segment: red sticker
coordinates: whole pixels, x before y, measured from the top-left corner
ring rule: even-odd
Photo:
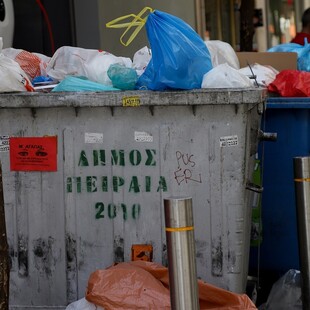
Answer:
[[[57,136],[52,136],[48,137],[10,137],[10,167],[11,171],[57,171]]]

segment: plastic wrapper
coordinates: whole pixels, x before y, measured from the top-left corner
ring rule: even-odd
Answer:
[[[155,309],[171,309],[170,303],[169,280],[169,276],[168,269],[156,263],[141,261],[132,261],[134,262],[121,263],[104,270],[97,270],[90,275],[86,294],[85,298],[90,302],[105,308],[106,310]],[[198,280],[200,309],[203,310],[252,310],[257,309],[247,295],[233,293]]]

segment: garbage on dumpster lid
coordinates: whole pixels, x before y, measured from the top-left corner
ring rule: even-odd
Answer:
[[[151,49],[150,49],[146,46],[136,52],[133,57],[133,67],[136,71],[138,75],[139,76],[144,72],[151,58]]]
[[[108,23],[106,27],[119,28],[127,28],[121,38],[135,25],[137,28],[127,42],[129,44],[145,24],[148,39],[152,52],[152,57],[144,72],[139,78],[137,88],[154,90],[177,89],[189,89],[200,88],[203,76],[206,73],[212,68],[212,64],[209,51],[205,43],[192,27],[176,16],[157,10],[146,7],[137,15],[132,14],[120,17]],[[132,16],[132,21],[126,23],[122,21]],[[147,17],[142,17],[146,12],[150,12]]]
[[[2,37],[0,37],[0,92],[11,92],[18,91],[16,92],[25,91],[34,91],[31,82],[25,73],[17,62],[4,55],[2,52],[2,48],[3,44]]]
[[[205,41],[205,42],[207,46],[211,57],[212,64],[213,68],[221,64],[227,64],[235,69],[239,69],[240,67],[239,61],[236,53],[232,47],[229,43],[218,40],[207,40],[209,41]]]
[[[84,77],[70,76],[68,76],[65,78],[58,84],[52,89],[52,92],[61,92],[65,91],[72,92],[78,92],[87,91],[92,92],[113,91],[118,91],[120,90],[111,86],[98,83],[91,81]]]
[[[147,35],[152,51],[152,57],[145,71],[140,77],[138,81],[138,87],[145,87],[152,90],[177,89],[189,89],[200,88],[203,77],[212,67],[212,63],[208,49],[201,37],[187,24],[182,20],[174,16],[167,13],[156,10],[149,15],[146,24]]]
[[[102,307],[108,310],[115,309],[170,309],[169,275],[167,268],[156,263],[143,261],[135,261],[126,263],[120,263],[104,270],[97,270],[90,275],[86,295],[85,297],[87,301]],[[257,309],[253,303],[247,295],[233,293],[198,280],[200,310],[252,310]]]
[[[278,74],[273,82],[268,85],[268,91],[271,92],[276,93],[284,97],[310,97],[310,72],[301,71],[297,70],[283,70]]]
[[[130,68],[132,67],[132,62],[130,58],[124,57],[118,57],[108,52],[101,51],[97,50],[66,46],[63,46],[56,50],[56,51],[49,62],[46,70],[48,75],[54,79],[61,80],[68,76],[84,76],[92,81],[106,85],[112,86],[112,83],[107,74],[110,65],[118,63]]]
[[[138,79],[138,76],[134,68],[129,68],[123,65],[116,63],[118,64],[112,64],[109,68],[107,72],[108,76],[112,82],[113,87],[123,90],[134,90]]]
[[[253,87],[253,84],[249,77],[232,67],[225,63],[217,66],[212,69],[207,73],[203,77],[201,88],[234,88]]]
[[[272,67],[273,66],[261,65],[257,63],[252,64],[254,65],[249,65],[245,67],[240,69],[239,68],[239,73],[243,73],[247,76],[252,76],[250,75],[254,74],[256,82],[257,82],[259,86],[266,87],[272,82],[274,81],[279,71]]]
[[[43,75],[41,76],[46,76],[46,68],[48,63],[50,59],[50,57],[37,53],[32,53],[25,50],[12,48],[7,48],[2,51],[4,55],[16,61],[24,71],[27,75],[30,80],[31,80],[38,76]]]

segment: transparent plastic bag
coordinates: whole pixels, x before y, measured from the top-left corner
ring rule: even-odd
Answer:
[[[297,270],[291,269],[277,281],[273,285],[267,300],[265,307],[266,310],[302,310],[301,280],[301,273]]]
[[[221,64],[227,63],[227,64],[236,69],[239,69],[240,67],[239,61],[236,53],[230,44],[219,40],[209,40],[205,42],[207,46],[210,53],[213,67],[215,67]]]

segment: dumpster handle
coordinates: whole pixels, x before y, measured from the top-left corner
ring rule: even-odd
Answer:
[[[251,182],[247,182],[246,187],[246,189],[250,190],[254,192],[261,193],[263,192],[263,187],[259,185],[255,184]]]
[[[258,139],[261,141],[270,141],[274,142],[277,141],[277,133],[268,133],[261,130],[259,130],[258,133]]]

